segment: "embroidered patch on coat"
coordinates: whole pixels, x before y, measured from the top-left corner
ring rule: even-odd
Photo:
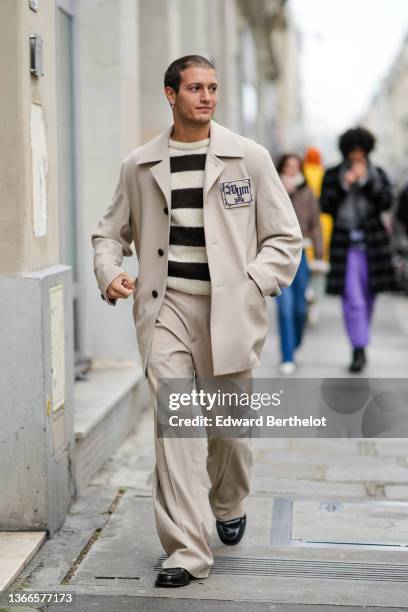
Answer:
[[[233,208],[243,206],[248,206],[253,204],[250,179],[241,179],[233,181],[221,183],[221,190],[223,198],[223,203],[226,208]]]

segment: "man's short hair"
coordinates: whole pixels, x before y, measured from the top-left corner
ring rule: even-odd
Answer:
[[[373,134],[363,127],[357,127],[348,130],[339,137],[339,148],[344,158],[347,158],[349,153],[357,148],[359,148],[363,150],[367,156],[371,153],[375,146],[376,140]]]
[[[199,55],[188,55],[177,59],[172,62],[167,69],[164,76],[164,87],[171,87],[178,94],[181,81],[181,73],[189,67],[198,66],[210,69],[215,69],[214,65],[211,61],[204,57]]]

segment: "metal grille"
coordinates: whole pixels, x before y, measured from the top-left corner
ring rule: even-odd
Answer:
[[[279,577],[308,578],[348,580],[377,581],[408,582],[408,565],[399,564],[368,563],[283,559],[253,558],[219,556],[214,558],[213,574],[266,576]],[[154,569],[157,571],[161,569],[162,563],[167,557],[163,554],[158,560]]]

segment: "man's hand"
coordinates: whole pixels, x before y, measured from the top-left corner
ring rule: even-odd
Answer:
[[[135,289],[136,283],[137,281],[125,272],[123,272],[116,277],[109,285],[106,292],[109,299],[127,298],[132,294]]]

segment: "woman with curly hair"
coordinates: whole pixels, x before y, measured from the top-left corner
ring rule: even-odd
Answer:
[[[391,186],[388,177],[382,169],[373,165],[369,157],[375,145],[375,138],[369,131],[361,127],[348,130],[339,137],[339,148],[343,157],[343,163],[328,170],[324,176],[320,203],[322,210],[332,216],[334,224],[330,252],[330,268],[327,287],[328,293],[342,295],[342,301],[345,326],[353,351],[349,372],[361,372],[367,363],[365,351],[370,339],[370,327],[376,294],[393,288],[394,282],[390,242],[381,220],[381,213],[391,207],[393,199]]]

